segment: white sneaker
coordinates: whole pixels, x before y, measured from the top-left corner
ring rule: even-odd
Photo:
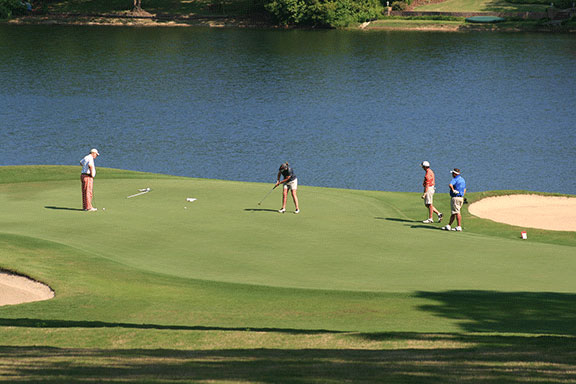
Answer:
[[[294,214],[297,214],[301,211],[298,209],[294,211]]]
[[[434,219],[428,219],[421,222],[427,224],[435,222],[432,220]]]
[[[450,231],[452,229],[450,225],[447,225],[441,228],[442,230],[446,230]]]
[[[438,213],[438,223],[439,223],[441,222],[443,218],[443,214],[442,213]]]
[[[97,211],[97,208],[94,208],[94,207],[90,209],[86,209],[85,211],[92,212]]]
[[[462,228],[460,226],[456,226],[458,227],[452,228],[452,231],[462,231]]]
[[[279,213],[284,213],[286,211],[283,207],[282,209],[278,210]]]

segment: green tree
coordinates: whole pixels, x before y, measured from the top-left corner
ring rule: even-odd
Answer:
[[[19,15],[24,14],[25,10],[26,10],[25,6],[21,0],[0,0],[0,19],[9,19],[15,16]]]
[[[351,24],[376,19],[382,13],[383,7],[379,0],[272,0],[265,4],[266,10],[272,14],[276,19],[278,23],[285,25],[303,25],[337,27],[345,27]]]

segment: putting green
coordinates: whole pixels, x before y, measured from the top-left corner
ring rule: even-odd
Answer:
[[[576,292],[576,282],[571,275],[576,266],[573,247],[514,240],[478,233],[464,223],[465,233],[441,232],[439,224],[425,225],[420,222],[426,213],[418,194],[330,189],[303,186],[299,190],[302,214],[296,215],[290,212],[279,214],[280,190],[270,195],[260,207],[256,204],[271,186],[265,184],[177,178],[128,178],[122,179],[112,170],[102,170],[95,182],[95,204],[100,210],[94,213],[81,212],[79,179],[0,184],[0,232],[45,240],[74,248],[87,255],[121,264],[131,269],[177,278],[276,287],[348,291],[398,292],[468,290],[547,292]],[[448,197],[439,195],[437,204],[445,213],[448,209]],[[130,199],[125,198],[148,186],[152,192]],[[196,202],[186,202],[189,197],[197,198]]]

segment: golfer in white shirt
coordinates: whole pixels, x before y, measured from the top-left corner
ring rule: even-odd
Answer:
[[[84,157],[80,162],[82,166],[81,180],[82,188],[82,193],[83,211],[97,211],[97,208],[92,207],[93,191],[93,180],[96,174],[95,161],[94,163],[95,158],[99,156],[99,153],[97,149],[92,149],[89,154]]]

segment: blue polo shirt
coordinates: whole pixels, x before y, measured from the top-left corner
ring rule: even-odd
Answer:
[[[460,197],[464,196],[464,191],[466,188],[466,183],[464,179],[461,175],[456,175],[458,176],[454,177],[450,183],[454,188],[454,189],[458,191],[458,194],[454,194],[450,188],[450,196],[453,197]]]

